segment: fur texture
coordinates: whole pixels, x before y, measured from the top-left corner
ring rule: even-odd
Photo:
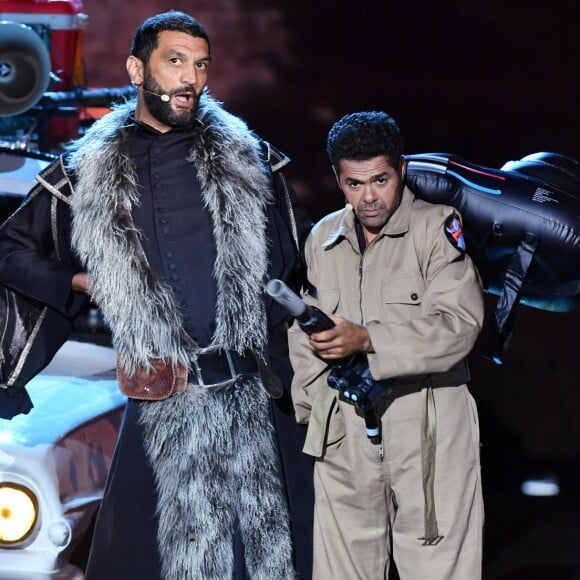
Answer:
[[[237,517],[244,540],[248,567],[254,580],[284,580],[294,578],[287,508],[283,492],[267,397],[258,379],[246,379],[212,390],[190,384],[186,393],[162,401],[141,404],[141,420],[146,436],[146,450],[156,476],[159,501],[158,542],[164,579],[226,580],[232,573],[232,527]],[[189,367],[199,347],[184,335],[172,292],[150,270],[131,217],[131,208],[138,200],[135,174],[123,146],[122,128],[133,105],[120,106],[89,129],[88,134],[71,149],[67,167],[77,175],[77,185],[72,197],[72,244],[92,279],[91,293],[110,324],[120,361],[129,374],[154,358],[172,358]],[[263,354],[268,336],[262,289],[267,265],[264,207],[272,195],[265,166],[259,155],[259,143],[243,122],[226,112],[207,93],[201,98],[199,114],[200,126],[192,131],[193,141],[188,160],[194,164],[201,184],[203,200],[212,217],[217,251],[214,273],[218,289],[215,333],[211,343],[242,352],[248,348]]]

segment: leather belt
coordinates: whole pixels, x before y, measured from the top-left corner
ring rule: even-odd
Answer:
[[[419,392],[424,388],[429,387],[435,388],[457,386],[464,384],[470,381],[470,375],[468,366],[466,360],[464,359],[456,363],[448,372],[419,375],[402,378],[398,379],[383,381],[387,390],[391,389],[390,398],[397,398],[409,394]]]
[[[126,397],[146,401],[159,401],[185,391],[189,380],[201,387],[217,387],[232,383],[241,376],[250,376],[259,377],[263,386],[271,397],[280,398],[284,391],[280,380],[257,356],[254,352],[249,351],[241,355],[233,351],[216,347],[199,351],[195,360],[190,363],[194,373],[188,371],[186,367],[166,359],[152,359],[147,367],[141,365],[130,376],[118,360],[116,370],[120,390]]]
[[[271,371],[267,365],[260,361],[257,355],[252,351],[247,351],[241,355],[234,351],[217,347],[204,349],[198,352],[196,360],[192,360],[193,370],[195,374],[191,379],[196,379],[199,386],[210,387],[234,381],[241,376],[250,376],[259,377],[264,388],[272,398],[279,399],[283,394],[284,390],[280,379]]]
[[[241,355],[234,351],[227,349],[213,348],[200,351],[197,356],[197,359],[192,362],[195,373],[195,378],[200,386],[208,386],[222,384],[234,380],[241,375],[249,375],[260,376],[260,367],[256,355],[251,351],[245,353]]]

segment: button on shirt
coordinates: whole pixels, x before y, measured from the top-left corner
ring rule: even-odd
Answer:
[[[203,205],[200,186],[194,167],[186,158],[192,145],[192,129],[174,129],[166,133],[161,133],[135,120],[128,130],[130,155],[138,178],[139,203],[134,206],[132,214],[135,225],[142,233],[141,243],[152,270],[174,290],[176,304],[182,313],[185,331],[201,346],[205,346],[210,342],[215,326],[215,318],[217,289],[213,274],[216,252],[211,216]]]

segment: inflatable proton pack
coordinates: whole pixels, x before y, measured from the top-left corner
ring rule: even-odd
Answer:
[[[489,349],[490,358],[500,364],[512,331],[516,307],[519,303],[546,311],[565,312],[580,309],[580,164],[573,159],[557,153],[539,152],[506,163],[499,169],[476,165],[451,154],[435,153],[408,155],[406,181],[418,197],[430,202],[448,204],[458,209],[462,215],[466,249],[479,269],[486,292],[499,296],[495,312],[493,339]]]

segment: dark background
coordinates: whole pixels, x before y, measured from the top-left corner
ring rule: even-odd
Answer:
[[[87,81],[90,86],[126,85],[125,60],[135,28],[147,16],[172,8],[190,12],[206,26],[212,40],[213,65],[209,82],[213,95],[294,160],[287,173],[308,212],[315,219],[343,204],[324,155],[326,133],[333,122],[345,113],[365,109],[385,109],[398,120],[406,140],[406,153],[449,152],[476,163],[495,167],[537,151],[553,151],[580,160],[579,2],[560,0],[545,2],[452,0],[399,2],[362,0],[356,3],[333,0],[224,0],[127,2],[119,0],[84,0],[90,22],[84,34]],[[580,354],[577,337],[580,321],[579,312],[553,313],[519,307],[513,338],[503,366],[494,366],[483,357],[487,327],[470,358],[473,378],[471,388],[480,409],[482,440],[482,468],[486,506],[485,573],[486,580],[580,579],[580,500],[578,495],[580,454],[579,397]],[[558,497],[524,497],[519,490],[523,478],[554,475],[562,486]],[[496,297],[487,296],[488,321],[492,318]]]

